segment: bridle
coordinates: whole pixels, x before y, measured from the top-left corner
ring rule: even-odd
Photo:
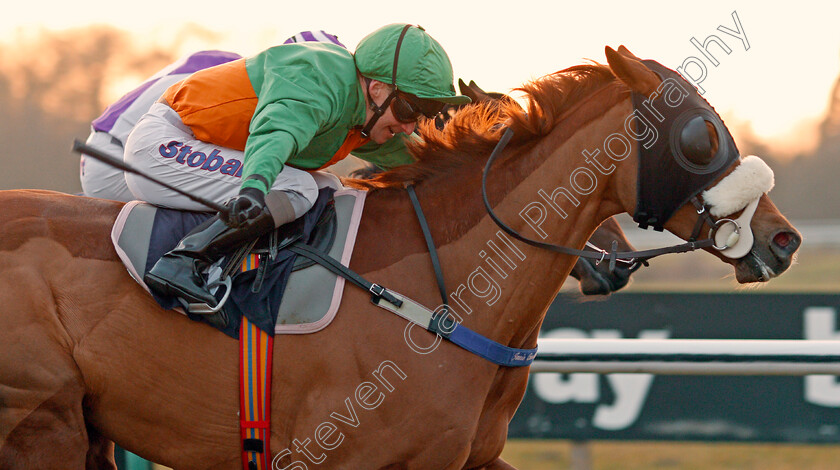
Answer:
[[[687,243],[646,250],[621,252],[617,250],[617,241],[613,241],[608,251],[586,242],[594,251],[584,250],[543,242],[526,237],[503,222],[493,210],[487,195],[486,183],[490,168],[513,137],[513,129],[505,127],[500,139],[487,161],[482,173],[481,192],[485,207],[490,217],[505,233],[526,244],[550,251],[594,260],[599,263],[608,259],[610,272],[614,270],[617,263],[627,264],[632,273],[651,258],[670,253],[682,253],[710,247],[731,258],[740,258],[747,254],[752,245],[752,235],[748,224],[757,206],[759,194],[745,205],[746,209],[739,219],[723,218],[716,219],[710,214],[712,206],[702,201],[704,189],[739,160],[739,155],[733,139],[712,107],[691,87],[689,93],[679,85],[679,75],[654,61],[643,62],[673,88],[660,86],[649,98],[633,91],[634,115],[642,116],[647,111],[647,122],[654,123],[657,136],[664,136],[653,143],[642,141],[639,135],[633,135],[639,154],[639,199],[634,219],[642,229],[652,226],[659,232],[675,210],[690,201],[697,211],[697,221]],[[662,175],[653,172],[659,160],[667,160],[668,179],[676,180],[679,184],[663,197],[650,196],[653,186],[643,187],[643,178]],[[699,148],[709,150],[708,140],[704,143],[698,134],[704,132],[708,135],[704,121],[712,124],[718,137],[718,147],[706,166],[693,165],[685,155]],[[669,99],[673,100],[675,86],[679,103],[671,105]],[[705,238],[701,238],[704,226],[710,227]],[[659,110],[655,109],[654,104],[659,104]],[[680,184],[688,187],[684,191]]]
[[[503,222],[494,212],[487,196],[486,183],[490,167],[507,145],[513,135],[513,131],[508,127],[504,131],[500,140],[492,152],[482,172],[481,193],[484,204],[489,216],[505,233],[522,242],[535,247],[558,253],[590,259],[600,262],[608,260],[610,264],[610,269],[614,270],[616,263],[622,263],[628,265],[628,269],[637,269],[646,261],[663,254],[688,252],[709,247],[713,247],[720,250],[728,248],[728,246],[720,247],[715,246],[714,232],[718,230],[723,223],[729,223],[730,219],[722,219],[715,221],[705,208],[706,206],[698,202],[704,209],[701,213],[698,209],[698,220],[691,238],[688,242],[676,245],[646,250],[634,251],[617,251],[617,241],[613,242],[610,251],[595,247],[597,251],[581,250],[565,246],[538,241],[524,236]],[[711,228],[708,239],[696,240],[700,232],[707,223]]]

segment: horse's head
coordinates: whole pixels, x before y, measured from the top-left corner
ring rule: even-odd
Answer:
[[[643,61],[621,46],[617,51],[606,47],[607,61],[615,76],[632,90],[634,111],[625,121],[625,131],[635,139],[639,151],[625,162],[637,157],[638,172],[624,171],[617,184],[622,206],[642,228],[666,229],[685,240],[713,238],[716,244],[706,249],[733,266],[739,283],[766,281],[780,274],[790,266],[802,237],[777,209],[766,194],[773,186],[773,173],[761,159],[753,156],[741,158],[730,134],[720,117],[692,86],[675,72],[652,61]]]

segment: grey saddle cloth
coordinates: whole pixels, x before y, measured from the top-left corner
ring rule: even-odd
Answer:
[[[224,328],[214,325],[230,336],[237,338],[241,315],[245,315],[263,331],[279,333],[309,333],[325,327],[334,316],[343,283],[331,272],[285,250],[275,251],[269,242],[270,237],[263,237],[252,251],[252,258],[260,256],[263,267],[236,273],[233,277],[234,284],[231,295],[224,308],[229,322]],[[111,234],[116,248],[132,277],[145,288],[143,276],[165,252],[174,247],[183,236],[196,225],[207,218],[207,214],[178,211],[160,208],[145,203],[131,202],[123,209]],[[348,259],[362,206],[356,199],[364,199],[364,194],[357,191],[344,191],[334,198],[332,188],[323,188],[312,211],[300,219],[301,240],[324,251],[337,260]],[[175,299],[166,299],[153,295],[160,305],[168,310],[181,306]],[[193,320],[204,321],[204,315],[189,315]],[[280,227],[281,234],[278,238],[282,239],[284,227]]]

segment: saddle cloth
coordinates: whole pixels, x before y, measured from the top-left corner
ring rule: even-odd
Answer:
[[[263,331],[276,334],[303,334],[316,332],[324,328],[333,320],[340,304],[345,280],[317,264],[303,263],[304,259],[295,260],[295,254],[281,250],[274,258],[278,269],[292,271],[290,276],[265,274],[265,282],[273,285],[262,286],[260,295],[249,292],[254,282],[255,269],[233,275],[234,284],[231,297],[225,305],[225,311],[230,318],[227,327],[218,329],[233,337],[237,337],[240,320],[239,315],[243,314]],[[210,215],[159,208],[140,201],[133,201],[126,204],[118,216],[112,229],[111,238],[117,252],[131,276],[147,291],[152,292],[143,281],[144,274],[164,252],[174,247],[183,235]],[[322,197],[328,187],[333,195],[335,211],[334,241],[326,252],[344,265],[349,265],[367,192],[342,188],[336,191],[336,182],[315,179],[322,188]],[[163,248],[149,249],[160,244],[156,239],[155,221],[177,218],[174,234],[167,229]],[[261,301],[259,305],[269,305],[272,311],[260,313],[261,307],[252,307],[247,304],[248,297],[267,297],[261,292],[267,290],[281,295],[283,301]],[[186,314],[174,299],[162,299],[152,294],[161,306]],[[204,315],[188,314],[192,320],[205,320]],[[248,265],[256,255],[249,255],[243,264]],[[315,228],[314,221],[306,224],[310,230]]]

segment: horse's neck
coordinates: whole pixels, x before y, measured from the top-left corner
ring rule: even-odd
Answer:
[[[486,213],[480,194],[480,171],[466,171],[426,181],[417,186],[417,192],[434,238],[443,267],[451,308],[466,326],[497,341],[516,347],[531,347],[545,312],[573,267],[575,258],[534,248],[513,240],[502,232]],[[537,219],[541,209],[546,218],[539,225],[547,236],[545,241],[581,249],[598,224],[614,212],[612,176],[599,174],[592,192],[583,196],[574,192],[568,177],[579,167],[587,167],[581,150],[601,148],[605,136],[621,128],[627,109],[613,104],[599,119],[586,122],[570,131],[565,127],[579,124],[573,121],[552,132],[533,147],[494,166],[488,177],[487,192],[498,216],[515,230],[530,238],[543,240],[521,214]],[[357,262],[357,267],[374,275],[393,276],[400,286],[395,289],[430,306],[438,306],[440,299],[423,237],[405,190],[372,194],[366,207],[361,236],[377,240],[362,244],[357,252],[366,258]],[[559,187],[567,189],[578,201],[577,207],[556,192]],[[547,200],[553,193],[566,218],[558,214]]]

